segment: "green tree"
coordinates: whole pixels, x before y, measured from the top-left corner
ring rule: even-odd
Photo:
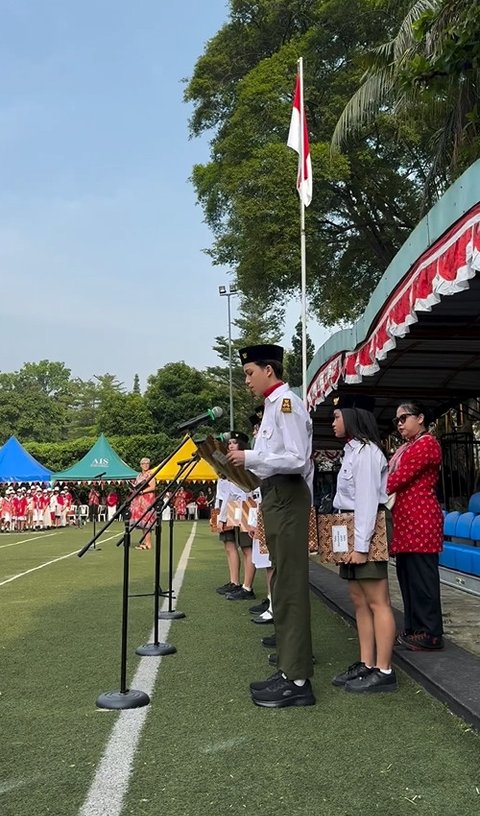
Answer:
[[[421,122],[428,136],[429,160],[425,183],[426,194],[439,192],[480,155],[480,118],[478,110],[478,99],[480,79],[480,63],[478,45],[480,38],[480,2],[469,0],[415,0],[408,8],[395,36],[371,52],[361,84],[347,103],[337,123],[332,140],[334,147],[345,147],[350,140],[374,122],[384,119],[387,111],[396,121],[405,120],[416,125]]]
[[[285,378],[291,386],[298,387],[302,385],[302,323],[300,320],[296,325],[294,334],[291,340],[292,345],[291,349],[287,351],[284,361],[285,374]],[[307,362],[307,366],[311,361],[315,353],[315,348],[313,343],[307,332],[306,340]]]
[[[141,394],[140,385],[139,375],[135,373],[134,378],[132,393],[135,394]]]
[[[240,301],[239,316],[231,322],[239,335],[232,339],[232,384],[235,426],[235,430],[248,430],[248,423],[247,418],[252,412],[258,401],[248,391],[245,386],[245,377],[238,353],[240,348],[249,345],[268,343],[277,343],[282,333],[283,309],[277,307],[271,308],[265,308],[259,296],[241,296]],[[215,339],[214,350],[224,365],[207,368],[207,376],[219,388],[219,402],[224,406],[229,404],[229,347],[228,338],[218,335]]]
[[[419,134],[406,147],[394,138],[395,127],[389,120],[375,123],[366,140],[350,143],[346,154],[331,153],[330,142],[334,125],[362,75],[361,58],[367,46],[376,46],[392,34],[399,16],[376,7],[368,0],[327,0],[288,2],[232,0],[230,20],[208,44],[184,95],[195,106],[190,129],[194,135],[213,129],[210,163],[193,167],[192,181],[215,240],[209,251],[215,264],[228,264],[235,270],[237,282],[243,293],[270,305],[298,292],[300,284],[298,198],[295,187],[297,157],[286,146],[296,59],[301,53],[305,59],[305,101],[314,174],[314,196],[307,213],[307,282],[310,306],[326,325],[358,315],[377,281],[416,223],[420,206],[424,172],[424,147]]]
[[[110,394],[104,398],[97,414],[97,433],[104,432],[107,436],[116,435],[126,436],[152,434],[154,427],[153,418],[142,396],[136,393],[126,394],[118,392]]]
[[[18,372],[0,373],[0,435],[4,440],[13,434],[22,441],[30,439],[39,441],[64,439],[66,435],[68,420],[67,414],[71,397],[70,384],[70,371],[61,363],[44,360],[39,363],[25,363]]]
[[[183,421],[202,413],[220,401],[223,391],[213,379],[208,377],[205,373],[194,368],[181,361],[168,364],[149,377],[146,391],[144,396],[145,404],[153,419],[155,432],[162,432],[173,438],[176,434],[176,426]],[[219,428],[225,430],[228,425],[228,419],[226,424],[222,420],[218,424]]]
[[[68,413],[68,424],[67,435],[69,439],[94,436],[96,432],[97,415],[99,406],[99,397],[97,384],[91,380],[84,381],[76,377],[70,384],[72,398]]]

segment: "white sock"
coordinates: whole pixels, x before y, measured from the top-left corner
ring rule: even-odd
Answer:
[[[392,669],[386,669],[380,668],[378,669],[382,674],[389,675],[392,673]]]
[[[243,584],[242,587],[245,591],[251,591],[251,587],[249,586],[245,586],[247,585]]]
[[[304,686],[306,681],[305,679],[299,679],[291,681],[292,682],[296,685],[300,687]],[[288,679],[283,671],[281,674],[283,678],[287,680]]]

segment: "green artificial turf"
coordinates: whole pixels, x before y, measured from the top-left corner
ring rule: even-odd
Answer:
[[[162,660],[122,814],[141,816],[203,816],[217,814],[361,816],[365,814],[443,816],[479,814],[480,803],[479,737],[401,673],[399,693],[358,698],[330,686],[331,675],[356,659],[356,633],[312,595],[314,646],[317,662],[314,689],[318,700],[316,707],[278,710],[257,709],[250,700],[248,683],[272,673],[259,639],[273,628],[251,624],[247,602],[227,602],[213,590],[227,579],[223,549],[204,522],[199,524],[177,606],[188,616],[172,623],[168,639],[179,651]],[[118,715],[95,708],[97,694],[119,687],[122,553],[113,540],[81,559],[73,556],[0,587],[1,653],[0,673],[1,711],[0,815],[7,816],[75,816],[84,801],[98,763]],[[54,536],[0,550],[0,580],[80,548],[90,532],[83,529],[58,532]],[[153,621],[153,598],[131,598],[128,677],[132,678],[139,662],[133,650],[149,636]],[[153,586],[153,554],[131,551],[131,592],[150,592]],[[175,554],[178,559],[192,526],[182,522],[175,527]],[[265,596],[263,573],[256,580],[258,598]],[[0,546],[18,539],[0,535]]]
[[[114,546],[122,534],[122,527],[117,523],[112,530],[116,537],[80,558],[74,555],[0,587],[0,617],[2,628],[0,673],[1,749],[0,776],[0,816],[72,816],[77,813],[86,795],[95,768],[118,714],[97,709],[94,702],[101,692],[119,689],[123,558],[123,548]],[[70,528],[17,545],[0,549],[0,583],[9,577],[81,548],[91,534],[91,526],[78,529]],[[128,669],[128,679],[134,675],[139,659],[134,653],[136,647],[145,642],[153,624],[153,597],[130,599]],[[131,550],[131,592],[151,592],[153,588],[153,553]],[[176,535],[177,550],[182,548],[192,525],[179,526]],[[0,546],[22,540],[22,535],[0,535]]]
[[[439,816],[478,814],[480,806],[479,739],[443,707],[401,674],[399,693],[357,698],[331,686],[331,677],[357,658],[355,632],[312,595],[314,649],[317,659],[314,689],[318,700],[316,707],[269,710],[253,706],[247,687],[252,679],[261,679],[273,671],[266,663],[267,650],[260,645],[260,636],[271,632],[273,627],[253,625],[248,612],[249,602],[228,602],[212,590],[226,579],[224,557],[217,541],[203,528],[198,534],[179,602],[189,617],[172,625],[173,638],[179,653],[162,664],[157,689],[137,759],[124,813],[145,816],[164,813],[174,816],[218,814],[240,814],[302,816],[318,813],[333,816],[362,816],[373,812],[388,816],[417,813]],[[257,574],[257,596],[264,595],[263,574]]]

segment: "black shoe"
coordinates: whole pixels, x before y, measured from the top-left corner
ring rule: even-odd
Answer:
[[[282,677],[282,672],[278,671],[263,681],[255,681],[250,684],[250,688],[251,692],[259,691],[269,686],[273,682],[278,679]]]
[[[233,601],[244,600],[250,600],[255,599],[255,595],[253,590],[246,590],[242,585],[240,587],[231,592],[227,592],[224,596],[227,600]]]
[[[368,674],[349,681],[344,686],[345,691],[355,693],[393,692],[397,690],[398,686],[395,672],[392,670],[390,674],[386,674],[375,668]]]
[[[369,668],[362,662],[358,661],[351,665],[343,672],[339,674],[332,679],[332,685],[339,687],[343,686],[348,682],[357,678],[366,676],[375,670],[373,668]]]
[[[235,591],[241,588],[241,585],[238,585],[231,582],[229,582],[224,585],[217,588],[216,591],[219,594],[224,595],[227,593]]]
[[[273,635],[264,637],[261,640],[262,645],[268,648],[275,647],[276,647],[276,636],[274,633]]]
[[[401,642],[408,650],[415,651],[432,651],[444,649],[444,645],[442,637],[436,637],[424,632],[403,636],[401,638]]]
[[[252,700],[256,706],[271,708],[275,708],[291,706],[309,706],[314,705],[316,701],[312,691],[311,682],[307,679],[303,686],[298,686],[294,682],[280,676],[270,682],[268,686],[260,690],[252,692]]]
[[[249,612],[256,615],[261,614],[266,611],[269,607],[270,606],[270,602],[268,598],[262,600],[260,604],[250,607]]]
[[[251,619],[253,623],[261,625],[266,625],[275,623],[274,622],[274,618],[268,616],[264,618],[263,615],[266,613],[262,613],[262,615],[255,617]]]

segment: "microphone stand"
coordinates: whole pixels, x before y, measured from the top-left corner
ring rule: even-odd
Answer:
[[[154,656],[172,654],[177,651],[176,646],[159,642],[159,620],[165,619],[166,613],[159,611],[159,595],[169,597],[169,607],[171,607],[172,586],[171,567],[172,560],[169,561],[169,590],[165,593],[159,592],[160,580],[160,564],[162,516],[164,509],[171,501],[165,502],[164,498],[181,476],[180,487],[188,476],[199,457],[197,453],[190,459],[179,463],[179,470],[174,480],[168,485],[164,489],[153,505],[156,509],[155,534],[154,590],[154,642],[141,645],[135,650],[137,654],[144,656]],[[172,615],[167,619],[185,617],[184,613],[179,612]],[[170,514],[170,524],[172,524],[173,513]],[[149,508],[144,515],[153,509]],[[151,525],[147,532],[154,526]]]
[[[169,599],[168,606],[168,610],[158,612],[158,608],[155,613],[160,620],[165,620],[180,619],[186,617],[185,613],[177,610],[173,610],[172,601],[174,597],[173,588],[173,549],[174,537],[173,532],[174,520],[173,511],[170,516],[169,527],[169,545],[168,568],[168,588],[166,592],[159,593]],[[170,503],[175,495],[188,478],[194,466],[200,457],[199,453],[195,453],[190,459],[178,462],[179,470],[176,476],[168,486],[164,490],[155,503],[159,502],[166,493],[172,491],[169,501]],[[160,557],[158,554],[158,570],[160,567]],[[165,503],[160,511],[162,515],[165,508]],[[160,578],[158,573],[158,582],[154,586],[158,586]],[[146,530],[145,536],[149,531],[153,525]]]
[[[78,557],[82,557],[113,522],[117,518],[124,513],[124,534],[117,546],[123,545],[124,552],[123,567],[122,615],[121,630],[120,683],[120,689],[103,693],[98,696],[96,702],[97,707],[104,709],[120,710],[141,707],[149,704],[150,700],[149,695],[142,691],[127,688],[126,672],[127,660],[128,628],[128,603],[129,563],[131,543],[130,512],[130,502],[144,490],[147,481],[151,479],[172,456],[168,456],[151,474],[147,480],[142,480],[136,487],[131,494],[112,517],[97,534],[77,553]],[[155,601],[158,605],[158,593],[155,591]],[[177,452],[183,446],[183,442],[177,448]],[[149,507],[145,514],[151,511]],[[158,634],[155,639],[158,641]]]
[[[96,505],[96,510],[97,512],[95,512],[95,505],[92,513],[93,519],[93,533],[95,539],[96,529],[96,517],[98,512],[98,509],[99,505]],[[106,475],[106,471],[103,472],[94,477],[94,479],[100,479],[101,482],[102,477]],[[95,551],[99,551],[102,549],[99,547],[97,547],[95,541],[93,545],[93,550]]]
[[[165,594],[168,598],[168,610],[163,610],[158,613],[159,620],[167,620],[180,619],[185,617],[185,613],[178,610],[173,610],[173,600],[174,596],[173,589],[173,568],[174,546],[174,515],[172,511],[170,516],[169,525],[169,541],[168,564],[168,588]],[[183,485],[186,480],[186,476],[178,482],[176,488],[173,490],[172,499],[178,491]]]
[[[150,698],[148,694],[142,691],[127,688],[126,670],[127,662],[128,603],[129,559],[131,541],[130,536],[130,512],[128,508],[124,512],[125,529],[123,539],[124,549],[123,570],[123,594],[121,640],[120,677],[120,689],[103,693],[97,697],[96,704],[98,708],[120,710],[142,707],[150,703]]]

